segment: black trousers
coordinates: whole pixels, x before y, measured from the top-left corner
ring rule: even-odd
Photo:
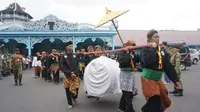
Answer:
[[[47,75],[48,73],[47,68],[44,68],[42,71],[42,77],[46,79],[44,80],[47,80]]]
[[[80,89],[75,90],[77,91],[77,95],[75,96],[73,96],[69,90],[69,88],[64,89],[66,90],[66,94],[67,100],[69,105],[73,105],[72,99],[77,99],[78,95],[78,90]]]
[[[45,78],[45,72],[43,68],[42,73],[42,78]]]
[[[132,102],[133,98],[133,92],[123,91],[121,92],[123,92],[122,95],[120,102],[119,109],[125,112],[135,112],[133,108]]]
[[[29,67],[29,64],[26,64],[26,69],[30,68]]]
[[[141,110],[143,111],[141,112],[163,112],[164,110],[161,103],[161,97],[158,95],[154,95],[156,96],[153,96],[150,98],[149,99],[145,105],[143,106]]]
[[[47,70],[47,80],[52,80],[51,74],[50,70]]]
[[[53,71],[54,82],[57,82],[58,84],[59,80],[59,70],[55,71]]]
[[[84,71],[79,71],[80,79],[83,80],[84,75]]]

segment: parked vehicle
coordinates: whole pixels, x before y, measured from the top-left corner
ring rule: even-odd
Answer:
[[[198,50],[199,54],[199,61],[200,59],[200,50]]]
[[[182,70],[186,70],[186,68],[191,66],[192,64],[191,60],[190,56],[191,58],[189,48],[186,44],[185,42],[181,41],[169,41],[171,42],[167,42],[167,46],[169,47],[178,46],[180,49],[179,53],[181,54],[181,64],[180,69]]]
[[[191,59],[192,63],[196,65],[197,64],[199,59],[199,55],[200,53],[195,49],[189,49],[190,51]]]

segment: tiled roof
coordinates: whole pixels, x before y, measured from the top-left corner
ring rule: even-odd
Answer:
[[[9,7],[5,9],[0,11],[0,12],[7,13],[14,12],[14,9],[16,13],[20,13],[23,14],[28,15],[30,19],[33,19],[33,17],[29,14],[27,12],[23,11],[20,5],[16,3],[16,4],[15,6],[15,3],[13,3],[9,5]],[[16,8],[14,7],[16,6]]]
[[[184,41],[188,44],[200,44],[200,31],[184,31],[168,30],[164,30],[162,31],[157,31],[159,32],[160,40],[163,41]],[[148,30],[122,30],[120,31],[119,31],[124,42],[126,42],[128,40],[133,40],[135,41],[137,45],[143,45],[147,43],[147,35],[146,37]],[[120,46],[122,45],[120,40],[118,36],[119,35],[116,35],[115,40],[115,45],[118,46],[118,45]]]

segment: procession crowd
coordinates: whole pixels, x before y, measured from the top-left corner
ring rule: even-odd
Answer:
[[[147,102],[142,108],[142,112],[163,112],[170,107],[172,103],[168,96],[168,92],[166,88],[161,79],[164,74],[174,83],[174,91],[170,92],[176,96],[183,96],[183,88],[181,80],[181,74],[180,65],[181,57],[179,53],[179,49],[176,45],[170,50],[164,42],[162,46],[159,45],[159,36],[157,30],[150,30],[147,35],[148,48],[142,48],[140,56],[136,51],[132,50],[135,45],[136,47],[136,42],[129,40],[126,44],[125,42],[123,50],[117,54],[102,54],[119,62],[120,74],[120,88],[122,91],[122,96],[120,100],[119,107],[119,111],[126,112],[135,112],[132,103],[133,97],[137,95],[137,90],[135,86],[135,79],[134,75],[137,70],[137,65],[139,62],[143,69],[141,75],[142,89],[143,93],[146,98]],[[15,54],[9,56],[9,58],[4,58],[2,67],[7,67],[14,76],[15,85],[22,85],[22,72],[24,64],[28,67],[30,66],[34,67],[35,73],[35,78],[37,79],[40,77],[44,78],[45,81],[49,82],[53,79],[54,84],[59,84],[60,78],[60,70],[64,75],[63,82],[63,86],[66,91],[66,95],[68,103],[68,108],[72,108],[78,97],[78,93],[80,85],[80,81],[84,79],[84,71],[87,65],[93,60],[103,55],[101,54],[87,54],[87,52],[99,51],[103,50],[100,45],[92,46],[88,46],[87,50],[81,49],[77,53],[73,53],[73,45],[72,42],[66,43],[66,50],[60,53],[57,52],[56,49],[52,49],[52,53],[48,54],[44,51],[40,54],[39,51],[32,61],[28,56],[25,60],[21,54],[20,56],[20,49],[16,49]]]

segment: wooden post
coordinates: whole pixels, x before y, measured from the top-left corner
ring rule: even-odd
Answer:
[[[111,20],[116,30],[119,37],[121,41],[122,45],[124,45],[124,43],[118,30],[114,22],[114,20]]]

